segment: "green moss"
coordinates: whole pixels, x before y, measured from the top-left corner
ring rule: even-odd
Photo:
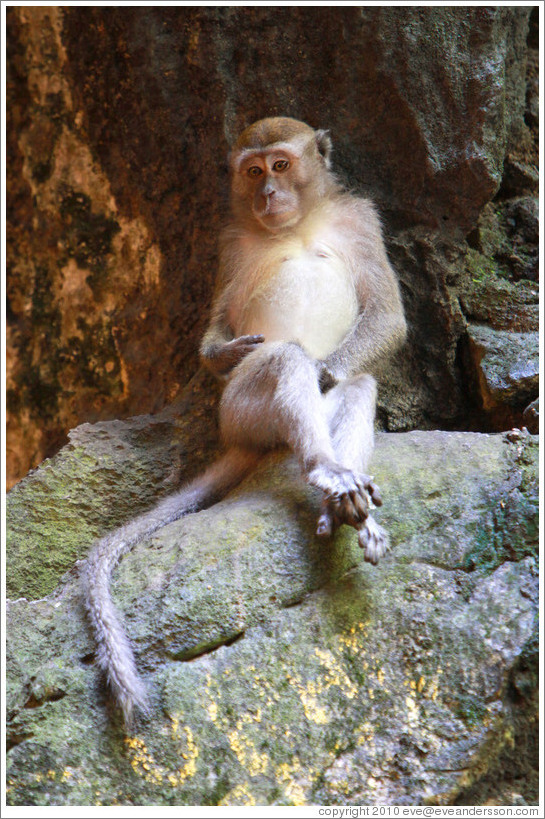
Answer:
[[[528,556],[536,556],[538,548],[539,506],[535,499],[527,498],[516,490],[504,499],[501,499],[492,514],[488,515],[485,521],[477,527],[474,535],[472,548],[464,556],[462,567],[467,571],[478,571],[488,574],[506,561],[518,561]]]
[[[487,710],[484,703],[471,695],[463,695],[458,698],[455,710],[455,714],[464,721],[469,728],[474,728],[481,724],[487,714]]]
[[[470,248],[467,253],[465,263],[473,283],[478,284],[486,284],[489,280],[497,275],[498,271],[497,265],[491,258],[486,256],[474,249]]]

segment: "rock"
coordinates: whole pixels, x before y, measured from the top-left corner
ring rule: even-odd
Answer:
[[[500,192],[505,160],[509,156],[507,185],[511,197],[532,186],[537,150],[525,121],[527,33],[531,7],[211,7],[20,6],[7,9],[7,80],[8,302],[7,461],[10,486],[40,461],[58,451],[75,425],[159,410],[170,403],[197,369],[197,344],[205,326],[217,263],[216,241],[225,213],[228,143],[248,122],[268,114],[288,114],[332,131],[335,169],[351,188],[377,200],[402,282],[411,332],[411,348],[399,359],[396,379],[384,380],[381,419],[387,430],[468,426],[466,375],[458,366],[457,348],[466,326],[459,302],[466,234],[473,230],[485,205]]]
[[[528,282],[520,282],[515,285],[501,277],[493,275],[484,279],[474,279],[472,284],[461,298],[461,304],[465,314],[472,323],[486,323],[493,330],[524,332],[530,331],[534,332],[539,330],[539,295],[536,284]]]
[[[265,460],[255,474],[215,507],[170,525],[123,559],[112,584],[152,700],[152,715],[126,737],[108,702],[93,660],[93,640],[84,617],[75,566],[45,598],[12,600],[8,605],[7,678],[8,747],[7,796],[9,805],[378,805],[451,804],[484,775],[513,740],[522,702],[534,719],[537,707],[538,501],[537,441],[525,432],[511,442],[501,435],[437,432],[379,434],[372,469],[386,501],[376,515],[390,531],[394,548],[377,568],[364,563],[353,531],[343,527],[331,543],[319,542],[313,535],[319,499],[301,480],[294,461],[280,453]],[[20,484],[19,493],[37,513],[21,532],[26,539],[36,520],[56,506],[59,544],[69,532],[82,558],[92,538],[89,520],[111,504],[114,475],[117,513],[109,512],[108,524],[145,496],[130,483],[135,452],[143,449],[144,424],[138,419],[76,431],[69,448]],[[173,433],[150,425],[151,445],[135,476],[140,485],[145,471],[154,474],[153,451],[166,460]],[[65,486],[64,503],[58,496],[58,481],[75,458],[83,467]],[[72,513],[79,498],[88,498],[89,475],[93,484],[93,511],[83,502],[80,519]],[[44,549],[27,550],[28,566],[42,562]],[[7,522],[16,544],[21,515]]]
[[[516,195],[522,192],[529,193],[537,193],[539,186],[539,173],[536,167],[512,157],[507,157],[505,162],[504,171],[504,175],[502,181],[502,187],[504,195]]]
[[[489,277],[495,274],[507,280],[524,285],[526,280],[534,281],[533,290],[537,290],[539,258],[538,247],[539,226],[538,217],[538,200],[534,197],[521,196],[505,201],[495,201],[484,208],[476,228],[467,238],[471,248],[466,261],[474,281],[476,273],[482,284],[487,285]],[[483,272],[487,273],[487,278],[483,280]]]
[[[489,409],[502,405],[517,407],[522,411],[530,400],[537,396],[539,389],[539,332],[519,333],[497,331],[485,326],[471,325],[468,330],[475,363],[479,371],[479,382],[481,386],[481,396],[484,408]]]
[[[186,388],[180,399],[155,416],[137,416],[128,422],[116,421],[82,425],[69,433],[70,443],[52,460],[47,459],[39,468],[30,472],[7,496],[6,506],[11,525],[7,533],[7,545],[10,555],[10,571],[6,583],[7,594],[12,598],[23,594],[35,600],[53,591],[62,575],[84,554],[92,541],[149,506],[154,500],[175,489],[182,480],[190,480],[207,458],[211,458],[217,445],[217,429],[212,420],[216,416],[217,394],[212,377],[202,368]],[[34,554],[40,558],[29,562],[29,554]],[[73,493],[74,482],[79,492]]]
[[[460,301],[464,313],[472,323],[486,323],[493,330],[524,332],[535,332],[539,330],[539,293],[537,284],[527,281],[514,283],[495,273],[485,266],[478,267],[479,255],[472,253],[472,273],[474,277]]]

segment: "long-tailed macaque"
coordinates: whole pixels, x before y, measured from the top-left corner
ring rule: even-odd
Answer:
[[[202,361],[225,383],[219,413],[225,454],[196,480],[139,517],[98,541],[83,569],[84,598],[96,634],[98,664],[104,672],[122,710],[126,724],[130,724],[134,711],[146,709],[146,693],[109,591],[110,576],[122,554],[166,524],[214,503],[242,480],[265,452],[287,444],[298,458],[305,480],[323,493],[316,534],[328,537],[341,523],[355,527],[366,560],[375,564],[387,548],[387,535],[369,513],[371,504],[381,505],[379,490],[366,472],[372,450],[376,387],[371,373],[404,341],[406,330],[398,283],[386,256],[379,221],[371,202],[343,191],[330,169],[331,142],[327,133],[290,118],[264,118],[245,129],[230,154],[232,217],[221,238],[220,273],[209,327],[201,344]]]

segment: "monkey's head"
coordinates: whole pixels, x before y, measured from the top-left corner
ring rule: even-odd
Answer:
[[[266,229],[273,232],[294,226],[304,217],[320,198],[337,186],[330,168],[331,141],[326,131],[313,129],[301,121],[285,117],[271,117],[256,122],[244,130],[237,140],[230,154],[230,162],[232,173],[232,204],[234,213],[238,218],[255,220]]]

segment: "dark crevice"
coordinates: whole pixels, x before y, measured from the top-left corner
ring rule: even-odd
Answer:
[[[80,662],[84,665],[92,665],[94,664],[96,659],[95,652],[91,652],[87,654],[80,658]]]
[[[30,694],[23,707],[29,709],[38,708],[44,705],[45,703],[58,701],[66,696],[66,692],[60,689],[56,689],[47,693],[40,697],[36,697],[34,693]]]
[[[241,630],[228,637],[220,638],[216,642],[197,646],[175,654],[170,655],[173,660],[184,662],[189,662],[211,653],[222,647],[229,647],[243,638],[245,634],[245,630]]]
[[[30,732],[26,733],[18,733],[15,732],[11,733],[6,733],[6,752],[9,752],[11,750],[34,736],[34,734]]]
[[[293,608],[302,604],[308,597],[311,592],[305,593],[295,598],[289,599],[280,603],[279,608],[282,610]],[[319,591],[324,586],[320,586],[312,591]]]

